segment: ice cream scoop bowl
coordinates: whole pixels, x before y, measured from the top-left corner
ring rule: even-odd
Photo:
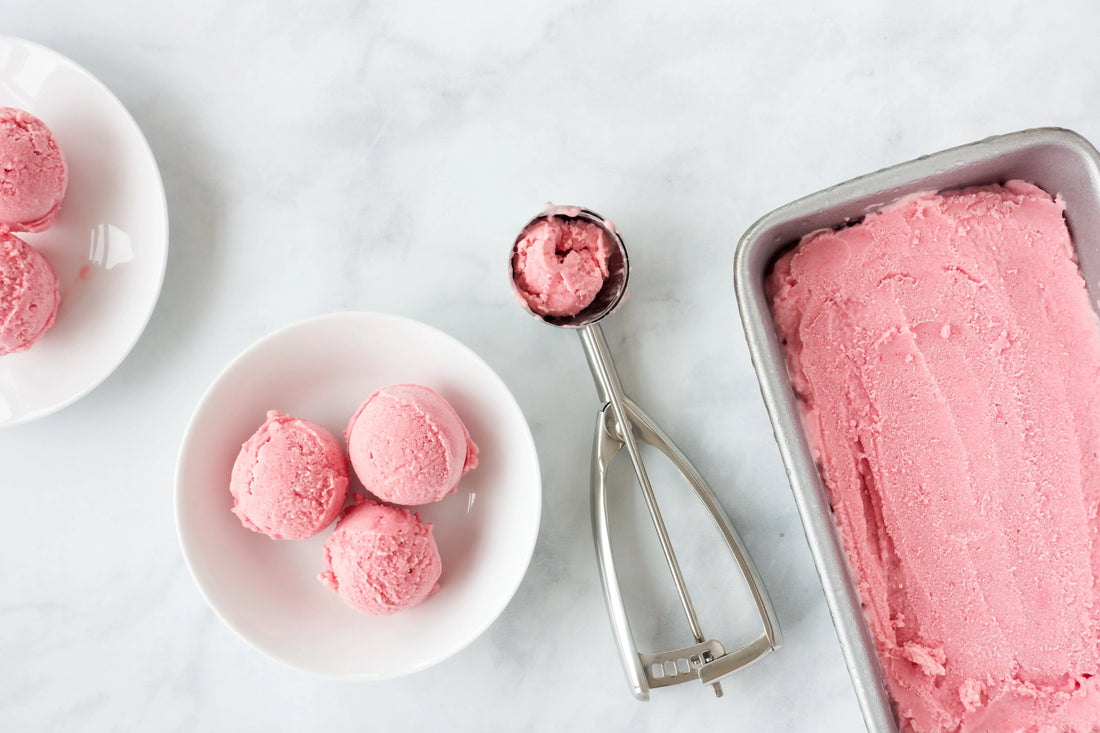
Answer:
[[[697,679],[712,686],[717,696],[722,694],[719,679],[755,661],[781,645],[779,624],[758,572],[733,525],[705,480],[671,439],[625,394],[599,322],[615,311],[625,298],[629,274],[629,258],[620,232],[612,223],[593,211],[577,207],[549,207],[529,222],[523,232],[543,219],[556,218],[579,220],[600,228],[609,244],[606,279],[593,300],[575,315],[547,316],[527,307],[538,319],[555,326],[577,329],[602,405],[597,418],[591,468],[592,522],[598,565],[615,641],[634,696],[645,701],[651,689]],[[762,633],[746,645],[728,651],[720,642],[706,637],[701,628],[639,450],[639,442],[660,450],[684,477],[715,524],[741,572],[753,598],[763,626]],[[625,447],[682,606],[696,644],[655,654],[639,652],[629,622],[611,548],[607,474],[614,459]],[[524,236],[521,232],[512,250],[512,279],[515,288],[517,253]]]

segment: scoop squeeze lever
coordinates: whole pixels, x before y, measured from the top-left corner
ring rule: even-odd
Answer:
[[[608,261],[609,276],[592,303],[575,316],[547,316],[532,314],[551,325],[577,329],[603,406],[598,413],[594,439],[591,472],[592,523],[599,569],[614,638],[633,694],[639,699],[648,700],[650,689],[695,680],[711,685],[718,696],[722,694],[719,679],[754,662],[781,645],[779,625],[761,578],[736,531],[713,491],[683,453],[652,420],[624,392],[599,321],[615,310],[624,298],[629,274],[628,256],[621,235],[611,223],[591,210],[574,207],[551,207],[532,220],[523,231],[541,218],[558,217],[584,220],[603,228],[612,247]],[[638,448],[640,442],[660,450],[685,478],[715,524],[752,594],[763,627],[759,637],[731,651],[702,631]],[[631,630],[613,558],[609,528],[607,477],[610,464],[625,447],[696,644],[684,648],[654,653],[639,652]]]

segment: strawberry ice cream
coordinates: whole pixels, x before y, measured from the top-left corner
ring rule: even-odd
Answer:
[[[21,239],[9,233],[0,232],[0,356],[25,350],[38,341],[54,322],[60,300],[58,279],[44,256]]]
[[[578,314],[596,298],[609,274],[608,261],[611,249],[607,234],[601,226],[587,220],[560,215],[551,215],[538,218],[522,232],[513,257],[513,281],[517,295],[532,312],[544,316],[570,316]]]
[[[13,231],[37,232],[48,228],[53,222],[60,208],[67,184],[67,170],[61,150],[53,134],[41,120],[22,110],[0,107],[0,226]]]
[[[352,418],[345,433],[351,465],[366,489],[382,500],[405,505],[416,505],[434,502],[455,491],[460,478],[478,464],[478,449],[455,410],[443,397],[427,387],[411,384],[398,384],[380,389],[367,399]]]
[[[422,523],[417,515],[405,509],[364,500],[349,509],[342,517],[324,547],[323,570],[319,576],[320,581],[335,591],[347,604],[364,613],[374,615],[389,615],[417,605],[437,590],[442,568],[441,560],[432,532],[432,525]]]
[[[772,311],[811,446],[823,476],[896,712],[903,731],[1095,731],[1100,721],[1100,584],[1100,327],[1076,264],[1061,201],[1022,181],[904,199],[847,228],[811,234],[777,262],[767,284]]]
[[[349,481],[347,462],[339,441],[327,430],[311,422],[270,411],[264,424],[243,444],[232,469],[230,491],[234,501],[233,511],[245,527],[275,539],[301,539],[315,535],[331,524],[342,508],[346,498]]]

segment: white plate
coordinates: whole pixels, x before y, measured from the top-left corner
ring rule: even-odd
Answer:
[[[0,105],[23,109],[42,119],[56,136],[67,163],[69,175],[67,192],[55,224],[42,233],[18,235],[43,253],[59,277],[62,300],[55,323],[40,341],[25,352],[0,357],[0,426],[13,425],[47,415],[68,405],[100,384],[122,361],[141,335],[158,299],[167,259],[168,233],[167,209],[161,178],[152,154],[139,128],[118,99],[97,79],[67,58],[29,41],[0,36]]]
[[[356,679],[381,679],[411,673],[442,661],[475,640],[508,604],[526,571],[537,537],[541,505],[541,483],[535,446],[521,410],[504,383],[476,354],[449,336],[416,321],[375,313],[337,313],[301,322],[262,339],[234,360],[218,377],[196,409],[180,450],[176,478],[177,526],[185,558],[200,589],[217,614],[246,641],[281,662],[322,675]],[[244,528],[232,512],[228,486],[231,468],[241,444],[260,426],[269,408],[319,423],[339,437],[359,404],[382,385],[415,382],[435,389],[454,406],[480,450],[480,464],[462,479],[456,493],[418,510],[433,525],[443,564],[440,590],[418,606],[388,617],[370,617],[350,608],[316,579],[322,565],[322,547],[332,527],[305,541],[277,541]]]

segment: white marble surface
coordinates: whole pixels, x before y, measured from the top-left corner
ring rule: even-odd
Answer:
[[[4,32],[50,46],[88,68],[117,94],[143,128],[162,169],[171,217],[171,252],[163,294],[146,332],[130,356],[100,388],[61,413],[0,433],[0,491],[0,730],[565,730],[856,731],[862,723],[751,369],[732,298],[731,263],[736,239],[757,217],[794,198],[869,170],[986,136],[1041,124],[1069,127],[1100,143],[1100,56],[1095,38],[1100,12],[1090,0],[1049,5],[1022,1],[914,4],[789,2],[785,3],[556,1],[539,3],[309,2],[74,3],[3,3]],[[472,346],[501,374],[528,416],[539,449],[544,483],[543,523],[531,567],[512,604],[482,638],[443,664],[411,677],[372,684],[329,681],[273,663],[233,635],[209,610],[188,575],[174,534],[172,486],[176,450],[192,409],[221,367],[256,338],[306,316],[351,309],[387,311],[424,320]],[[615,656],[598,584],[588,521],[587,469],[595,396],[576,339],[536,323],[512,301],[505,278],[505,255],[518,227],[546,201],[585,204],[614,218],[628,239],[634,268],[631,299],[606,327],[628,389],[680,443],[714,485],[760,565],[786,635],[784,649],[728,681],[720,701],[693,686],[658,691],[648,704],[632,700]],[[644,629],[668,636],[674,616],[661,615]],[[710,567],[691,541],[692,566]]]

